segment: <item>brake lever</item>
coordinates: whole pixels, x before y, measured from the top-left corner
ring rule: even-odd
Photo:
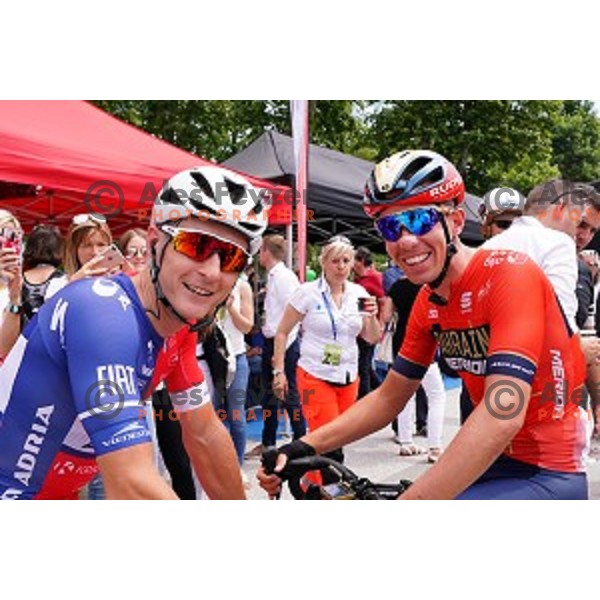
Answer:
[[[261,461],[264,470],[267,475],[273,474],[276,466],[278,454],[279,454],[275,448],[266,451],[262,454]],[[281,491],[275,495],[275,499],[279,500],[281,495]]]

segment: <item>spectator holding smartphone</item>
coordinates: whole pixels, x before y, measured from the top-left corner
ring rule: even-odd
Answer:
[[[6,321],[1,327],[0,334],[1,339],[0,356],[7,355],[25,326],[37,313],[46,300],[50,298],[68,282],[67,277],[57,268],[61,265],[62,247],[62,239],[57,228],[43,225],[36,225],[27,239],[22,261],[22,274],[20,278],[22,285],[18,289],[16,283],[11,299],[11,306],[10,315]]]
[[[87,214],[79,214],[74,216],[66,237],[65,243],[64,264],[65,272],[71,282],[88,277],[107,275],[111,274],[112,269],[106,266],[102,266],[102,254],[108,250],[113,240],[111,232],[105,219],[99,215]]]
[[[8,211],[0,209],[0,364],[12,346],[11,341],[17,337],[20,329],[22,270],[21,258],[22,228],[16,217]]]

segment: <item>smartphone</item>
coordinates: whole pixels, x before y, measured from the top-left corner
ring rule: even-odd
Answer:
[[[14,229],[9,227],[0,228],[0,249],[13,248],[16,252],[19,257],[21,256],[22,244],[22,234]]]
[[[368,315],[369,313],[367,310],[367,304],[371,299],[371,297],[362,297],[357,299],[357,304],[358,312],[363,315]]]
[[[101,255],[102,257],[94,267],[95,268],[105,268],[110,270],[121,265],[125,262],[125,258],[117,246],[113,244],[106,249]]]

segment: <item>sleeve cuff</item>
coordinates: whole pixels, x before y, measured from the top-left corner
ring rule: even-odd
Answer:
[[[530,385],[531,385],[537,369],[536,364],[529,360],[519,355],[504,353],[499,353],[488,357],[486,364],[486,376],[493,375],[501,375],[513,377],[521,380]]]
[[[399,374],[404,376],[410,379],[421,380],[426,374],[428,367],[413,362],[399,355],[396,358],[392,366],[392,369]]]

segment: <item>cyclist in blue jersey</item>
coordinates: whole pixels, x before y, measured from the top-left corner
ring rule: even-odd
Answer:
[[[70,284],[48,301],[24,330],[0,369],[0,499],[72,498],[100,469],[108,498],[177,498],[155,467],[142,401],[162,379],[166,381],[176,413],[168,417],[180,420],[185,448],[203,487],[210,498],[245,498],[236,456],[229,435],[214,412],[195,358],[195,331],[211,322],[216,309],[224,303],[248,260],[259,249],[265,224],[263,197],[246,179],[225,169],[213,166],[193,168],[176,175],[165,185],[156,201],[148,236],[152,267],[133,277],[89,278]]]

